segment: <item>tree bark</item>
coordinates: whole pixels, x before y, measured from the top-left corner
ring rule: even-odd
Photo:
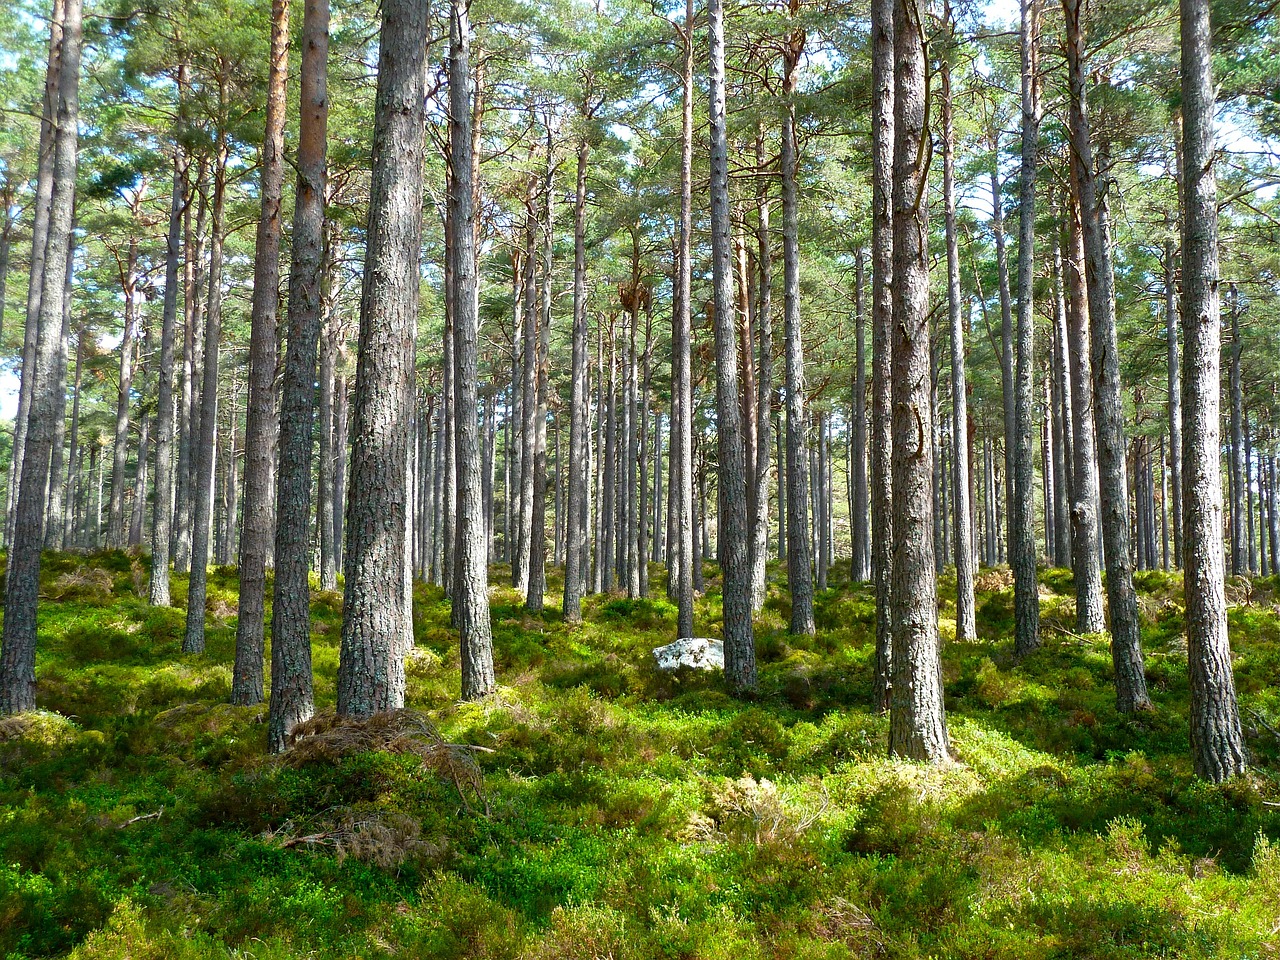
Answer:
[[[417,322],[422,210],[422,177],[427,9],[411,0],[383,0],[366,257],[361,303],[344,573],[344,608],[336,704],[340,715],[361,717],[403,705],[404,689],[404,610],[403,578],[406,493],[404,487],[414,328]]]
[[[0,643],[0,713],[13,714],[35,709],[35,666],[39,581],[45,505],[44,496],[56,420],[62,416],[65,394],[56,392],[53,375],[63,318],[63,304],[76,186],[82,11],[80,0],[66,0],[61,26],[61,62],[49,116],[56,120],[45,263],[40,278],[39,309],[33,362],[23,367],[23,379],[30,378],[26,457],[16,501],[14,534],[9,546],[6,568],[3,637]]]
[[[894,101],[893,230],[893,525],[894,535],[892,599],[893,674],[890,711],[889,754],[936,763],[947,761],[950,753],[943,700],[932,533],[933,520],[930,379],[930,335],[928,319],[928,261],[925,199],[928,173],[924,146],[926,105],[926,62],[921,8],[917,0],[894,0],[894,61],[896,81]]]
[[[1181,0],[1181,81],[1184,116],[1183,145],[1183,273],[1184,311],[1183,442],[1185,602],[1191,694],[1190,735],[1194,772],[1216,782],[1244,772],[1246,761],[1232,671],[1227,630],[1221,531],[1222,527],[1219,430],[1220,352],[1217,199],[1213,123],[1215,109],[1210,56],[1210,17],[1208,0]]]
[[[892,638],[893,496],[892,475],[892,348],[894,305],[894,273],[892,185],[895,135],[894,22],[896,12],[894,0],[871,0],[872,85],[872,319],[871,498],[871,573],[875,582],[876,640],[873,686],[874,707],[884,713],[890,706],[893,643]]]
[[[310,718],[314,710],[311,666],[309,565],[314,398],[318,345],[324,309],[326,161],[328,108],[327,79],[329,0],[304,0],[299,99],[300,120],[288,300],[289,329],[283,374],[274,539],[275,572],[272,601],[272,675],[267,747],[273,752],[283,751],[296,725]],[[251,668],[261,670],[261,650],[257,650]]]
[[[1071,164],[1080,202],[1091,332],[1091,358],[1094,380],[1094,420],[1097,440],[1104,551],[1107,570],[1106,584],[1110,611],[1113,665],[1116,673],[1117,705],[1121,713],[1151,708],[1144,677],[1139,622],[1130,551],[1128,503],[1113,281],[1105,189],[1099,190],[1093,164],[1084,71],[1084,38],[1079,0],[1062,0],[1067,29],[1066,41],[1070,94]]]
[[[204,329],[204,348],[198,443],[193,446],[192,457],[196,466],[191,497],[193,501],[190,570],[185,634],[182,648],[184,653],[203,653],[205,644],[205,612],[212,512],[217,424],[217,390],[219,350],[221,335],[221,291],[228,148],[228,135],[221,120],[217,139],[212,210],[208,298]],[[226,72],[220,79],[220,105],[226,107]]]
[[[746,499],[745,456],[739,403],[737,345],[734,329],[726,115],[725,43],[722,0],[710,0],[708,7],[710,58],[710,183],[715,348],[716,356],[716,400],[719,482],[718,534],[722,573],[723,631],[726,681],[734,692],[752,692],[758,686],[750,601],[750,577]]]
[[[278,355],[277,332],[280,274],[281,202],[284,174],[284,136],[289,37],[289,0],[272,0],[272,27],[268,68],[265,131],[261,157],[261,209],[257,228],[249,353],[248,402],[246,418],[244,491],[245,515],[239,553],[240,597],[231,697],[232,704],[249,705],[261,702],[263,695],[266,566],[274,534],[272,466],[279,427],[275,381]],[[294,271],[304,265],[296,258],[300,240],[294,237]],[[301,219],[295,210],[295,221],[310,227],[311,210]],[[310,111],[304,106],[303,119],[310,119]],[[299,329],[290,315],[290,330]],[[295,282],[291,270],[290,289]]]
[[[452,211],[455,288],[454,342],[457,497],[457,550],[453,600],[461,643],[462,698],[476,700],[492,693],[495,687],[492,635],[488,597],[477,426],[478,340],[478,300],[473,196],[472,82],[469,62],[471,31],[466,0],[452,0],[450,27],[450,140],[452,159],[449,201]],[[540,375],[545,386],[546,364],[542,358]],[[545,474],[545,431],[541,448]],[[542,391],[544,431],[546,389]],[[545,558],[545,536],[541,545],[542,562]],[[550,282],[549,257],[545,282]]]
[[[961,450],[968,422],[965,365],[964,330],[960,306],[961,297],[955,189],[955,142],[950,52],[943,54],[940,66],[942,99],[943,181],[947,267],[952,406],[952,433],[957,453],[952,458],[952,492],[954,524],[954,559],[957,581],[956,618],[956,640],[962,642],[976,640],[973,550],[971,540],[968,464]],[[950,41],[955,41],[950,2],[944,2],[944,18]]]

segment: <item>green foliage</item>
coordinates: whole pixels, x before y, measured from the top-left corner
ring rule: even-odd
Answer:
[[[457,703],[457,647],[439,590],[418,587],[409,698],[451,742],[479,745],[489,814],[465,805],[453,784],[409,755],[356,751],[289,765],[265,757],[264,708],[226,705],[236,583],[232,570],[213,575],[209,653],[192,659],[180,655],[181,610],[151,610],[135,597],[129,557],[105,553],[92,558],[50,557],[47,585],[67,575],[111,584],[45,602],[38,665],[40,711],[0,723],[0,954],[7,957],[164,958],[295,957],[692,958],[1265,956],[1280,948],[1280,843],[1277,721],[1280,625],[1266,580],[1248,585],[1258,602],[1230,610],[1236,667],[1257,772],[1221,787],[1192,779],[1185,745],[1187,685],[1177,576],[1140,574],[1148,669],[1157,711],[1133,718],[1115,713],[1106,640],[1047,631],[1044,649],[1015,662],[1005,627],[1008,591],[998,570],[981,578],[979,642],[946,647],[943,668],[957,765],[937,770],[885,758],[887,719],[868,710],[873,611],[865,586],[842,586],[819,594],[815,639],[762,629],[762,693],[750,704],[726,696],[716,677],[658,675],[648,651],[671,637],[675,613],[665,601],[589,598],[581,627],[523,614],[513,594],[498,588],[493,608],[502,687],[484,704]],[[334,595],[316,593],[313,636],[320,704],[332,703],[339,611]],[[1045,588],[1070,590],[1069,579],[1049,570]],[[699,623],[716,614],[715,600],[702,599]],[[1070,600],[1051,592],[1045,609]]]

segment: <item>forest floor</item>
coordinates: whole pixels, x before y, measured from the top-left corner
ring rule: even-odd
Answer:
[[[1163,573],[1139,574],[1147,671],[1157,710],[1131,718],[1115,712],[1106,638],[1074,636],[1070,573],[1043,571],[1044,648],[1020,662],[1012,657],[1011,584],[1007,570],[983,571],[978,587],[979,643],[945,643],[944,676],[956,765],[936,770],[886,758],[887,719],[869,709],[874,610],[868,590],[841,582],[818,595],[816,638],[788,636],[786,597],[775,582],[757,626],[762,693],[749,704],[728,698],[715,676],[658,674],[649,650],[674,638],[675,609],[663,600],[588,599],[585,624],[570,630],[554,612],[529,617],[510,588],[492,591],[499,692],[485,704],[458,704],[458,650],[441,593],[420,586],[416,606],[417,651],[408,664],[408,704],[418,713],[396,727],[321,725],[311,749],[282,760],[265,758],[265,709],[228,706],[238,584],[233,569],[211,574],[207,655],[180,654],[183,612],[145,606],[146,560],[106,553],[46,558],[38,665],[40,713],[0,722],[0,957],[166,958],[257,957],[833,958],[838,957],[1280,957],[1280,580],[1229,584],[1235,671],[1255,766],[1248,776],[1221,787],[1193,779],[1188,759],[1186,657],[1179,578]],[[319,710],[333,711],[341,597],[315,594],[314,659]],[[700,634],[718,629],[715,579],[697,609]],[[486,750],[442,750],[430,725],[448,742]]]

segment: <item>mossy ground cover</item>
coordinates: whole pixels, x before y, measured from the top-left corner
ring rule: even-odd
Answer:
[[[869,710],[874,608],[867,590],[840,582],[817,597],[817,637],[788,636],[786,594],[775,581],[757,627],[763,689],[751,703],[727,697],[716,677],[657,674],[648,650],[674,637],[675,609],[663,600],[588,599],[582,626],[569,629],[554,612],[530,617],[510,589],[492,590],[500,692],[483,704],[458,704],[458,654],[441,593],[419,586],[407,701],[481,766],[483,803],[411,754],[354,751],[299,765],[264,758],[264,709],[228,707],[237,585],[233,569],[211,574],[207,654],[181,655],[182,610],[150,610],[142,600],[146,560],[109,553],[46,558],[38,665],[40,712],[0,726],[0,956],[109,958],[304,957],[790,958],[883,957],[1278,957],[1280,949],[1280,582],[1232,583],[1232,651],[1254,766],[1250,776],[1219,788],[1192,778],[1186,742],[1186,656],[1179,579],[1158,572],[1139,575],[1148,672],[1157,711],[1131,718],[1114,711],[1106,638],[1074,635],[1070,573],[1044,571],[1045,648],[1019,662],[1011,654],[1011,584],[1006,571],[984,571],[978,586],[979,643],[945,645],[944,676],[956,765],[934,770],[886,758],[886,720]],[[333,710],[341,597],[316,593],[313,635],[318,707]],[[719,609],[714,576],[699,608],[700,633],[714,632]],[[942,634],[953,635],[954,606],[943,578]]]

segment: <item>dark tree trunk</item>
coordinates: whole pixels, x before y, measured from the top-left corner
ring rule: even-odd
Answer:
[[[855,324],[856,338],[852,406],[849,440],[849,480],[851,487],[850,507],[851,547],[851,575],[854,582],[865,582],[870,576],[869,492],[867,473],[867,432],[865,334],[865,252],[860,246],[855,253]]]

